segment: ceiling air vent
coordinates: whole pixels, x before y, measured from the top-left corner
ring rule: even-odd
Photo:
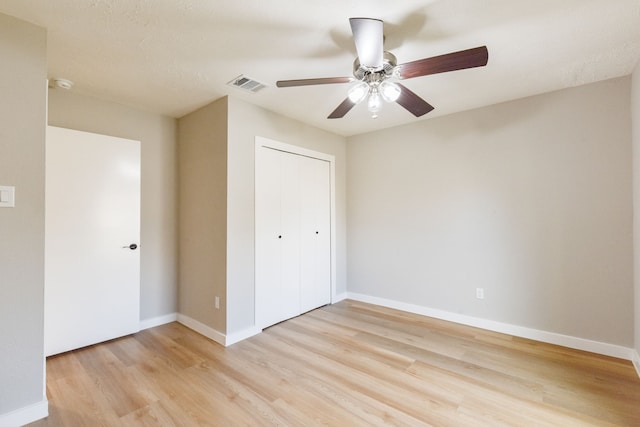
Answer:
[[[257,92],[262,89],[266,87],[266,85],[259,82],[250,78],[241,75],[226,84],[230,86],[236,87],[250,92]]]

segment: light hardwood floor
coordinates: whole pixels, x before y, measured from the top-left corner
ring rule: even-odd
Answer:
[[[145,330],[137,334],[50,358],[47,362],[47,388],[51,416],[30,426],[271,426],[375,426],[379,425],[436,426],[640,426],[640,382],[630,362],[499,334],[357,302],[345,301],[310,312],[267,329],[262,334],[225,348],[176,323]]]

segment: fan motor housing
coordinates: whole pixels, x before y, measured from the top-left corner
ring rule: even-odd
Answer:
[[[383,80],[392,76],[397,63],[396,56],[389,52],[385,51],[383,53],[383,66],[379,69],[374,69],[367,67],[361,65],[358,58],[354,59],[353,70],[353,75],[358,80],[365,80],[366,76],[372,74],[378,74],[378,80]]]

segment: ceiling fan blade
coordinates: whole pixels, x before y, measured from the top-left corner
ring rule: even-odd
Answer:
[[[401,79],[405,79],[446,72],[464,69],[485,66],[488,61],[488,51],[486,46],[474,48],[409,62],[398,66]]]
[[[316,78],[308,79],[286,80],[277,81],[276,84],[277,87],[293,87],[297,86],[318,85],[327,84],[344,83],[348,83],[356,80],[352,77],[332,77],[330,78]]]
[[[326,118],[331,119],[335,119],[344,117],[356,104],[353,102],[348,98],[347,98]]]
[[[420,117],[425,114],[433,110],[435,108],[429,104],[420,97],[410,90],[404,86],[398,83],[396,83],[401,90],[401,93],[396,102],[417,117]]]
[[[350,23],[357,52],[359,61],[362,66],[379,69],[383,66],[383,21],[377,19],[365,18],[350,18]]]

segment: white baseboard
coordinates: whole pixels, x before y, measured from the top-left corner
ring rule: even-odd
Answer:
[[[224,346],[226,339],[225,334],[222,333],[200,322],[185,315],[179,313],[177,317],[177,321],[187,327]]]
[[[336,294],[333,298],[333,299],[331,303],[334,304],[348,298],[348,293],[346,292],[342,292],[344,293]]]
[[[259,334],[263,331],[259,328],[255,327],[251,327],[241,331],[232,333],[226,335],[225,346],[229,346],[233,344],[248,338],[255,335]]]
[[[633,354],[632,361],[635,368],[636,372],[640,378],[640,355],[637,350],[633,350]]]
[[[356,293],[348,292],[348,298],[354,300],[373,304],[439,319],[492,331],[576,349],[628,360],[632,360],[633,349],[617,345],[606,343],[545,331],[464,315],[412,304]]]
[[[41,401],[13,411],[5,414],[0,414],[0,427],[19,427],[41,419],[48,416],[48,402],[45,395]]]
[[[139,326],[140,330],[148,329],[154,327],[177,321],[178,317],[178,313],[170,313],[170,314],[159,316],[153,318],[141,320]]]
[[[177,321],[191,329],[220,344],[226,347],[255,335],[261,333],[261,329],[254,327],[249,328],[241,331],[226,335],[194,319],[182,314],[178,314],[178,318]]]

